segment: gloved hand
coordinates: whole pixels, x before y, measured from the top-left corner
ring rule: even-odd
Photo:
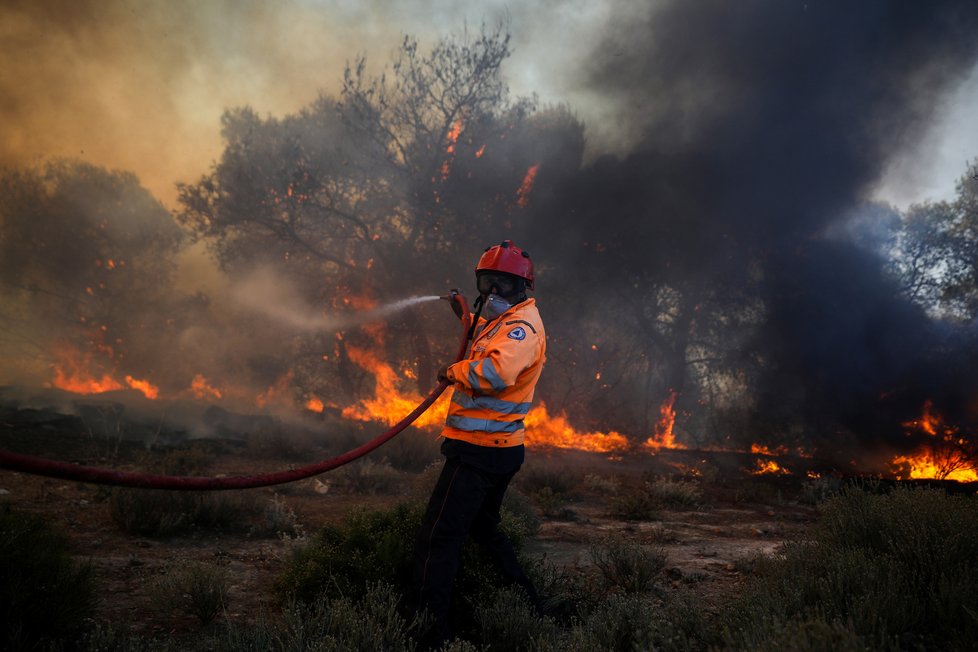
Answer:
[[[437,372],[437,379],[439,382],[444,381],[450,381],[447,375],[448,367],[443,365]]]
[[[449,294],[452,298],[449,303],[454,312],[458,319],[462,319],[464,314],[462,306],[460,302],[453,297],[459,294],[459,289],[452,289]]]

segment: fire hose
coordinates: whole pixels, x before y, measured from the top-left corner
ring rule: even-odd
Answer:
[[[225,490],[254,488],[289,483],[324,473],[349,463],[371,452],[396,436],[411,424],[435,402],[448,386],[448,380],[442,380],[415,409],[386,431],[360,446],[334,457],[301,467],[276,472],[238,476],[212,477],[163,475],[124,471],[79,465],[32,456],[19,454],[0,449],[0,468],[8,470],[68,480],[108,485],[152,489],[181,490]],[[468,341],[468,324],[470,313],[464,297],[455,290],[442,298],[456,303],[462,312],[462,338],[455,361],[461,360],[466,352]]]

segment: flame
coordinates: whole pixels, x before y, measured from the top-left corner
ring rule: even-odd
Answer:
[[[752,471],[752,475],[765,475],[770,474],[787,475],[791,472],[782,467],[775,461],[771,459],[760,459],[760,458],[755,461],[755,470]]]
[[[751,444],[751,453],[772,456],[780,456],[785,455],[789,452],[787,446],[779,446],[774,449],[770,449],[768,446],[759,444]]]
[[[446,159],[443,163],[441,169],[441,178],[443,182],[450,176],[452,162],[454,158],[458,139],[463,127],[463,121],[460,117],[452,125],[446,137],[447,144],[445,149],[446,153]]]
[[[190,389],[194,396],[199,400],[212,399],[222,399],[222,392],[218,389],[212,386],[203,375],[198,373],[193,378]]]
[[[530,447],[572,449],[606,453],[625,450],[630,446],[628,440],[618,432],[579,432],[571,426],[565,413],[551,417],[545,405],[542,401],[540,405],[530,410],[525,419],[527,430],[526,446]]]
[[[145,380],[137,379],[130,375],[125,376],[126,382],[130,387],[143,393],[146,398],[156,400],[159,395],[159,388],[151,384],[149,381]]]
[[[424,398],[415,392],[400,393],[397,388],[398,376],[391,366],[378,358],[373,352],[349,345],[346,352],[353,363],[374,375],[375,379],[374,397],[361,400],[358,404],[344,408],[341,415],[345,418],[362,421],[380,421],[390,425],[394,425],[412,411]],[[448,405],[447,394],[443,394],[426,412],[419,416],[414,425],[420,427],[429,427],[443,424],[447,415]]]
[[[289,403],[288,395],[290,386],[294,376],[293,372],[290,370],[280,376],[273,385],[269,386],[266,390],[255,397],[255,404],[259,407],[266,407],[273,403]]]
[[[325,406],[322,400],[315,396],[311,396],[305,403],[305,408],[308,410],[319,413],[322,413],[325,408]]]
[[[486,146],[484,143],[475,153],[475,157],[477,158],[481,158],[483,156]]]
[[[56,354],[60,359],[51,366],[54,372],[54,379],[50,382],[51,386],[74,393],[83,394],[94,394],[123,389],[123,385],[116,380],[111,374],[103,373],[100,378],[92,375],[89,370],[93,363],[91,355],[83,355],[75,349],[63,349]]]
[[[923,405],[921,418],[901,424],[908,428],[916,428],[929,435],[936,436],[939,430],[943,431],[948,430],[944,425],[942,416],[933,412],[933,401],[927,399]]]
[[[670,389],[668,396],[660,407],[660,419],[656,425],[654,435],[645,441],[644,446],[656,452],[662,449],[685,449],[686,447],[676,441],[673,430],[676,418],[676,413],[674,405],[677,396],[677,392]]]
[[[536,163],[528,168],[521,185],[517,192],[517,205],[524,209],[528,205],[530,192],[531,193],[536,176],[541,163]]]
[[[914,455],[894,457],[890,463],[897,478],[901,480],[910,479],[927,479],[950,480],[961,482],[978,482],[978,475],[972,462],[967,459],[962,452],[949,449],[925,450]]]
[[[933,440],[910,455],[898,455],[892,458],[890,465],[897,479],[933,479],[966,482],[978,481],[978,473],[974,451],[968,439],[959,436],[959,427],[945,423],[944,417],[934,410],[933,401],[927,399],[923,404],[921,418],[903,423],[904,427],[921,431]]]

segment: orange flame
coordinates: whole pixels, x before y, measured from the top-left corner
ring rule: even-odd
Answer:
[[[196,398],[200,400],[209,399],[222,399],[222,392],[210,384],[202,374],[196,374],[193,379],[191,385],[191,391]]]
[[[524,209],[528,205],[530,193],[531,193],[536,175],[541,163],[536,163],[528,168],[521,185],[517,192],[517,205]]]
[[[962,482],[971,482],[978,481],[978,471],[974,454],[970,448],[968,440],[960,436],[958,427],[945,423],[943,416],[935,412],[932,400],[926,400],[923,405],[921,418],[902,424],[907,428],[916,429],[930,436],[934,440],[911,455],[897,455],[889,463],[897,479],[928,479],[951,480]]]
[[[775,461],[771,459],[757,459],[755,462],[755,470],[752,471],[752,475],[766,475],[770,474],[781,475],[787,475],[791,472],[782,467]]]
[[[460,118],[453,123],[446,137],[446,159],[443,163],[441,169],[441,177],[442,181],[446,180],[450,174],[452,162],[454,158],[457,142],[463,127],[463,120]]]
[[[653,437],[648,438],[644,446],[656,452],[662,449],[685,449],[686,447],[675,440],[675,436],[673,430],[676,418],[676,413],[674,406],[677,395],[676,391],[669,389],[669,395],[660,407],[660,419],[656,425]]]
[[[94,394],[123,389],[123,385],[113,378],[111,374],[104,373],[99,377],[93,376],[89,370],[92,365],[91,355],[82,356],[78,351],[67,349],[57,353],[60,359],[51,366],[54,372],[54,378],[51,382],[52,386],[69,392],[81,394]]]
[[[159,388],[151,384],[149,381],[137,379],[128,374],[125,378],[127,383],[130,387],[143,393],[146,398],[154,400],[158,398],[159,394]]]
[[[315,396],[312,396],[306,401],[305,406],[306,409],[318,413],[322,413],[325,408],[325,406],[322,400]]]
[[[571,426],[565,413],[551,417],[545,405],[542,401],[539,406],[530,410],[525,419],[527,430],[526,445],[530,447],[572,449],[605,453],[626,450],[629,446],[628,440],[618,432],[579,432]]]
[[[341,415],[345,418],[363,421],[380,421],[390,425],[394,425],[412,411],[424,399],[421,395],[413,392],[401,393],[397,390],[398,376],[390,365],[382,361],[372,352],[353,346],[348,346],[347,351],[350,360],[363,369],[373,374],[375,378],[375,389],[373,398],[360,400],[358,404],[344,408]],[[448,405],[447,394],[443,394],[435,404],[415,421],[414,426],[427,427],[443,424],[447,415]]]
[[[269,386],[266,390],[255,397],[255,404],[259,407],[266,407],[273,403],[285,404],[289,404],[289,400],[288,396],[289,388],[294,376],[291,370],[281,375],[273,385]]]

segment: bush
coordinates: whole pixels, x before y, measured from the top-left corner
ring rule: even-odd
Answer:
[[[611,498],[609,505],[610,515],[619,519],[631,521],[647,521],[659,519],[659,502],[644,489],[625,492]]]
[[[543,641],[554,640],[558,629],[553,621],[536,614],[522,591],[512,588],[505,588],[496,591],[476,609],[481,641],[491,644],[493,649],[519,651],[539,650]]]
[[[687,593],[675,593],[660,601],[641,594],[618,594],[601,601],[595,610],[583,616],[582,621],[560,637],[550,646],[540,646],[543,649],[565,652],[615,652],[629,650],[683,651],[703,649],[710,629],[700,615],[702,610]]]
[[[592,545],[589,549],[590,558],[600,573],[606,588],[632,593],[644,592],[651,589],[654,581],[666,565],[666,553],[660,548],[651,548],[616,538],[610,538],[600,543]]]
[[[349,493],[376,495],[387,495],[399,493],[403,490],[406,482],[404,475],[396,470],[386,461],[376,462],[368,458],[364,458],[356,462],[345,466],[335,474],[336,483]]]
[[[32,649],[68,639],[79,632],[86,618],[90,616],[94,608],[95,589],[90,565],[76,563],[70,556],[66,537],[48,526],[38,517],[8,512],[0,513],[0,622],[4,649]]]
[[[321,599],[331,600],[342,597],[361,599],[371,587],[381,582],[392,585],[394,590],[405,596],[414,596],[413,561],[416,534],[425,508],[419,503],[401,503],[387,509],[361,509],[351,512],[339,525],[327,525],[305,545],[296,549],[276,586],[283,601],[295,600],[310,605]],[[463,547],[460,567],[456,582],[457,595],[471,598],[453,600],[453,619],[463,628],[471,629],[477,626],[471,599],[502,583],[503,578],[478,547],[470,541]],[[519,552],[526,534],[520,519],[503,509],[501,527]],[[413,605],[402,605],[406,615]]]
[[[157,581],[155,589],[155,600],[160,608],[165,611],[175,611],[196,617],[202,625],[207,625],[227,606],[229,585],[227,575],[224,569],[211,565],[195,562],[180,562],[166,569],[165,575]]]
[[[812,541],[788,544],[772,563],[757,569],[761,574],[744,597],[731,607],[725,621],[730,624],[725,636],[729,647],[752,650],[771,640],[790,623],[796,636],[806,632],[828,636],[844,622],[845,630],[874,645],[890,646],[896,640],[901,648],[940,649],[969,649],[978,633],[978,581],[978,503],[972,497],[950,497],[938,490],[899,488],[890,493],[873,495],[851,489],[826,503]]]
[[[284,574],[278,579],[278,589],[283,598],[311,604],[322,596],[333,597],[343,596],[362,597],[370,586],[382,581],[391,582],[398,588],[404,589],[410,586],[415,537],[423,514],[423,506],[419,504],[400,503],[387,510],[361,509],[353,511],[338,525],[327,525],[306,545],[295,550]]]
[[[410,428],[386,444],[382,449],[390,465],[395,469],[412,473],[417,473],[423,471],[432,463],[441,459],[439,439],[434,437],[428,432],[414,428]]]
[[[374,584],[367,587],[360,598],[339,597],[332,599],[320,598],[310,603],[292,602],[286,606],[279,622],[271,622],[263,615],[255,625],[245,627],[229,624],[223,649],[229,652],[251,652],[306,650],[341,651],[366,650],[381,650],[395,652],[409,652],[416,648],[408,634],[414,623],[400,616],[398,606],[399,600],[396,590],[385,584]]]
[[[224,529],[246,529],[248,519],[260,511],[253,494],[238,492],[197,492],[115,488],[112,492],[109,502],[110,515],[114,522],[127,533],[156,537],[172,536],[195,528]]]
[[[700,503],[702,497],[702,493],[697,483],[688,481],[674,481],[664,478],[660,478],[646,484],[650,496],[655,500],[669,507],[676,508],[694,507]]]

